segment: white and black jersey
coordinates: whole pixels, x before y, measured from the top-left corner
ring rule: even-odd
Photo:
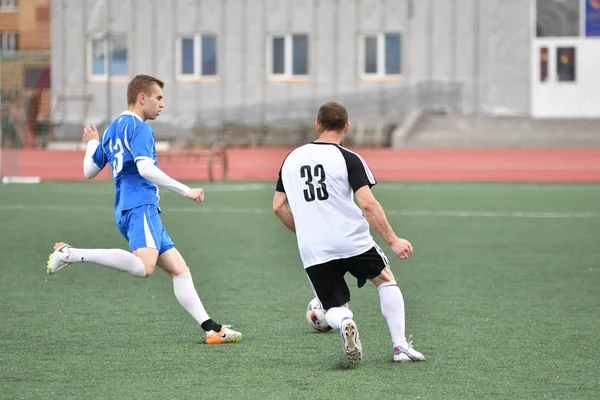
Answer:
[[[280,170],[276,191],[285,192],[294,218],[298,245],[304,268],[334,260],[352,257],[366,252],[376,245],[370,233],[369,225],[360,208],[354,203],[354,192],[366,185],[372,186],[376,184],[374,176],[364,160],[357,154],[336,144],[313,142],[297,148],[286,157]]]

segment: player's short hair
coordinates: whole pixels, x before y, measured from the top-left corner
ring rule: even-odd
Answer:
[[[345,127],[348,121],[348,115],[347,111],[345,107],[335,102],[328,102],[320,107],[317,117],[317,121],[321,127],[323,131],[329,130],[336,131],[342,131]]]
[[[140,92],[149,95],[150,95],[153,85],[156,84],[162,89],[164,88],[164,83],[160,80],[154,77],[146,75],[136,75],[129,83],[127,89],[127,99],[128,105],[134,105]]]

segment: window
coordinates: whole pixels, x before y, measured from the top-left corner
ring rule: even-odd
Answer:
[[[3,31],[5,32],[0,32],[0,50],[7,51],[14,51],[18,50],[18,34],[14,32]]]
[[[536,37],[572,37],[579,36],[580,32],[580,6],[581,0],[563,0],[559,1],[537,0],[536,5]]]
[[[18,8],[18,0],[0,0],[0,12],[7,12],[16,11]]]
[[[381,33],[379,34],[367,34],[362,37],[362,62],[361,71],[363,76],[370,77],[400,76],[402,72],[401,66],[402,62],[401,52],[402,54],[401,34],[397,33]]]
[[[309,70],[308,35],[304,34],[287,34],[285,35],[274,35],[269,38],[269,50],[268,71],[271,76],[287,78],[308,76]]]
[[[125,34],[113,34],[113,35],[97,37],[90,40],[90,67],[91,78],[123,77],[128,75],[128,61],[127,38]]]
[[[216,36],[211,34],[198,34],[189,36],[182,37],[178,40],[177,51],[177,67],[178,75],[183,78],[192,78],[213,77],[217,76],[217,47]]]
[[[576,49],[573,47],[558,47],[556,50],[556,64],[558,80],[560,82],[572,82],[576,81]]]
[[[3,100],[17,100],[19,99],[21,95],[21,91],[20,90],[12,89],[0,89],[0,99]]]
[[[548,48],[546,47],[541,47],[540,50],[540,81],[545,83],[548,79]]]

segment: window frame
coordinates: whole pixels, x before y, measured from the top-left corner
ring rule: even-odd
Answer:
[[[311,71],[310,64],[311,56],[310,58],[311,51],[310,34],[306,32],[272,32],[267,34],[266,41],[266,72],[268,80],[277,82],[279,81],[304,83],[310,81]],[[307,43],[307,74],[293,74],[293,68],[294,63],[293,54],[293,36],[305,36]],[[284,38],[284,73],[274,73],[273,70],[274,50],[273,41],[278,38]]]
[[[403,66],[404,62],[403,51],[403,35],[401,31],[378,31],[374,32],[364,32],[359,35],[359,75],[361,80],[372,81],[402,81],[404,76],[404,70]],[[386,68],[386,35],[398,35],[400,40],[400,74],[387,74],[385,70]],[[373,73],[369,73],[365,72],[366,66],[365,58],[366,54],[366,38],[376,38],[377,52],[377,72]]]
[[[18,11],[19,7],[18,0],[0,0],[0,13],[3,12],[14,12]]]
[[[176,51],[175,60],[175,76],[178,81],[188,81],[211,82],[216,82],[219,78],[219,68],[220,64],[219,59],[219,45],[218,34],[211,32],[198,32],[194,33],[182,34],[177,35],[175,46]],[[208,36],[214,36],[216,53],[216,75],[203,75],[202,43],[202,39]],[[183,39],[194,39],[194,55],[193,66],[194,72],[191,74],[183,74],[182,69],[183,65],[182,61],[183,45]]]
[[[14,52],[19,51],[18,38],[19,34],[15,31],[0,31],[0,49],[1,51],[10,52]],[[5,48],[2,43],[6,40],[6,41],[9,46]],[[11,40],[13,42],[14,46],[10,49],[10,44]]]
[[[130,58],[129,37],[127,33],[121,32],[113,32],[109,33],[101,33],[88,36],[87,45],[87,73],[88,81],[128,81],[131,71]],[[127,45],[127,73],[123,75],[111,75],[110,78],[107,74],[108,70],[108,66],[111,61],[111,55],[109,47],[109,37],[123,36]],[[105,59],[104,64],[104,74],[93,74],[93,42],[97,40],[102,40],[104,48]]]

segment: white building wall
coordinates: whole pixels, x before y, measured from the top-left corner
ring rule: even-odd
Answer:
[[[461,91],[452,99],[458,111],[468,114],[530,114],[531,0],[241,0],[52,0],[52,88],[54,102],[59,94],[89,94],[94,97],[86,120],[103,125],[126,107],[125,91],[128,79],[138,73],[155,75],[165,82],[165,109],[156,125],[157,135],[184,135],[190,127],[210,121],[233,120],[264,120],[271,117],[284,118],[298,110],[308,109],[312,117],[319,102],[331,99],[351,103],[351,111],[358,113],[363,107],[361,98],[377,113],[393,116],[393,109],[411,107],[415,101],[414,85],[434,81],[444,84],[458,83]],[[402,31],[403,79],[365,80],[360,77],[359,37],[362,32]],[[309,80],[290,82],[272,82],[267,75],[267,35],[274,32],[309,34]],[[218,78],[209,80],[179,81],[176,72],[176,44],[178,35],[203,32],[217,35]],[[128,43],[129,77],[106,80],[92,79],[89,73],[89,37],[108,32],[126,33]],[[77,103],[63,105],[64,122],[80,121],[82,109]],[[428,94],[420,102],[437,101],[436,96]]]

